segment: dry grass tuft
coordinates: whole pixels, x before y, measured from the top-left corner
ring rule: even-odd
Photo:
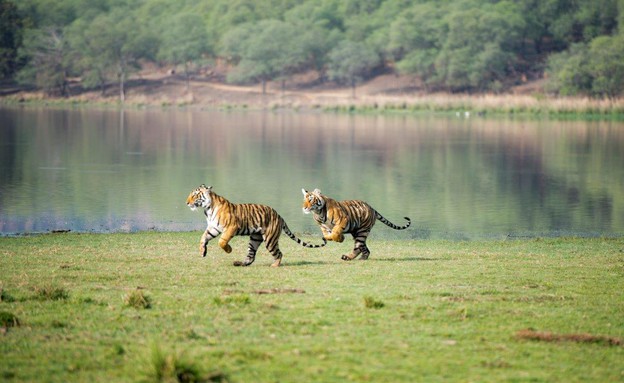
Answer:
[[[47,285],[39,287],[35,287],[34,292],[35,290],[35,299],[42,300],[54,300],[52,301],[61,300],[67,300],[69,297],[69,292],[65,288],[52,285]]]
[[[151,298],[147,295],[140,289],[136,289],[128,293],[124,298],[124,302],[126,306],[135,308],[136,309],[148,309],[152,306],[151,302]]]
[[[525,329],[517,332],[515,336],[519,339],[539,341],[550,342],[565,342],[563,341],[579,343],[596,343],[611,346],[623,346],[624,342],[622,339],[614,337],[605,336],[582,333],[562,334],[558,334],[550,332],[542,332],[529,329]]]
[[[364,297],[364,304],[366,308],[370,308],[379,309],[384,307],[386,305],[382,301],[378,301],[373,298],[369,296],[365,296],[367,297]]]
[[[20,326],[20,323],[18,318],[13,313],[4,311],[0,311],[0,328],[16,327]]]
[[[159,346],[153,346],[151,358],[148,368],[146,381],[155,383],[164,382],[178,382],[182,383],[203,382],[227,382],[225,374],[218,372],[207,375],[203,373],[197,363],[180,354],[172,352],[168,353],[163,351]]]

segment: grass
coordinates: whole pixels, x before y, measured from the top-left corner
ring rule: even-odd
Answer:
[[[548,97],[542,94],[526,95],[503,94],[499,95],[485,94],[477,95],[429,94],[421,96],[366,96],[359,99],[324,106],[323,110],[347,113],[410,113],[433,112],[452,113],[461,118],[465,118],[488,114],[496,115],[541,117],[553,117],[567,119],[581,119],[585,120],[600,119],[613,119],[620,120],[624,115],[624,100],[620,99],[611,100],[582,97],[569,98],[561,97]]]
[[[177,98],[174,93],[161,95],[133,94],[123,103],[124,107],[136,108],[157,107],[168,108],[172,107],[183,108],[195,107],[229,110],[264,109],[274,110],[283,109],[301,110],[306,109],[315,109],[331,112],[367,114],[441,113],[454,114],[462,118],[480,115],[500,115],[514,117],[526,117],[570,119],[577,120],[622,120],[624,116],[624,98],[608,99],[601,99],[586,97],[562,97],[550,96],[543,93],[525,94],[460,94],[438,93],[404,95],[388,94],[363,94],[354,99],[350,95],[350,91],[333,91],[328,94],[302,91],[289,92],[289,96],[285,100],[281,92],[259,95],[254,90],[245,92],[240,87],[231,101],[214,104],[213,96],[202,95],[200,90]],[[41,91],[0,97],[0,104],[12,105],[19,104],[45,105],[49,107],[121,107],[120,103],[116,96],[103,98],[95,94],[74,96],[67,98],[46,97]]]
[[[69,292],[64,288],[59,286],[49,285],[45,285],[41,286],[35,286],[33,289],[35,294],[33,299],[46,300],[65,300],[69,298]]]
[[[186,357],[185,354],[176,352],[166,352],[159,345],[154,345],[152,349],[151,359],[147,364],[146,378],[144,382],[149,383],[172,382],[188,383],[203,382],[226,382],[227,378],[221,373],[214,373],[206,376],[202,371],[202,368],[194,359]]]
[[[151,308],[151,297],[143,292],[141,289],[137,289],[130,292],[125,296],[124,301],[126,306],[131,307],[137,309],[147,309]]]
[[[330,243],[325,249],[303,249],[284,237],[280,243],[284,256],[281,268],[269,268],[272,258],[263,247],[252,267],[234,268],[231,261],[244,258],[246,239],[238,237],[231,242],[234,250],[229,256],[211,242],[206,259],[197,254],[198,233],[146,233],[130,234],[61,234],[0,238],[0,284],[2,292],[0,311],[17,319],[0,334],[0,381],[98,382],[209,381],[236,382],[409,382],[416,381],[543,382],[624,381],[624,345],[624,239],[530,239],[499,241],[383,240],[370,237],[370,260],[345,262],[338,258],[350,248],[350,243]],[[150,309],[128,309],[128,295],[149,296]],[[51,290],[63,290],[63,299],[42,299],[36,291]]]

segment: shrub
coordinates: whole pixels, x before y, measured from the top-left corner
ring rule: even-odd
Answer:
[[[151,308],[151,298],[147,295],[140,289],[137,289],[132,291],[125,296],[124,301],[126,306],[135,308],[136,309],[147,309]]]
[[[165,353],[159,346],[153,346],[152,353],[147,372],[146,381],[155,383],[162,382],[178,382],[182,383],[201,382],[223,382],[227,381],[226,377],[223,373],[218,372],[207,375],[203,373],[197,363],[182,355],[174,352]]]
[[[18,319],[13,313],[4,311],[0,311],[0,327],[3,328],[13,327],[17,327],[21,324],[20,323]]]
[[[15,300],[15,298],[8,293],[0,286],[0,302],[14,302]]]
[[[369,296],[365,296],[367,297],[364,297],[364,304],[366,308],[370,308],[379,309],[384,307],[385,305],[382,301],[378,301],[373,298]]]
[[[65,300],[69,298],[69,292],[65,288],[51,285],[47,285],[42,287],[36,287],[34,291],[35,291],[35,299],[42,300]]]
[[[215,297],[213,301],[215,305],[220,306],[229,306],[227,305],[236,306],[248,305],[252,301],[248,295],[232,295],[234,296],[219,297]]]

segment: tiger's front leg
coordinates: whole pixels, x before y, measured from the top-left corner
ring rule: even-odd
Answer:
[[[334,226],[334,227],[332,231],[329,235],[325,236],[325,239],[333,241],[340,243],[342,243],[344,240],[343,228],[339,226]]]
[[[234,227],[230,227],[223,232],[219,240],[219,245],[227,254],[231,253],[232,249],[228,242],[230,241],[232,237],[236,234],[237,230],[238,229]]]
[[[340,243],[344,241],[344,235],[342,234],[343,228],[337,225],[332,228],[326,225],[322,225],[321,228],[323,235],[324,238],[329,241],[333,241],[338,242]]]
[[[214,233],[212,231],[210,227],[208,227],[203,234],[200,240],[200,245],[199,247],[201,256],[205,258],[207,251],[207,245],[210,240],[214,238],[218,235],[218,232]]]

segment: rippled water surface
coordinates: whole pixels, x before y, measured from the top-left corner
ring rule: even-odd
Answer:
[[[358,116],[312,113],[278,112],[224,112],[193,110],[71,110],[2,107],[0,113],[0,233],[6,234],[60,230],[107,232],[145,230],[203,230],[203,215],[184,206],[188,191],[202,183],[213,186],[215,191],[234,202],[256,202],[274,206],[295,232],[317,232],[311,217],[301,214],[301,188],[318,189],[337,199],[365,199],[391,221],[401,224],[405,215],[412,217],[413,227],[405,232],[396,232],[379,224],[372,233],[379,238],[464,238],[555,235],[624,235],[624,124],[620,122],[516,121],[497,119],[419,116]]]

